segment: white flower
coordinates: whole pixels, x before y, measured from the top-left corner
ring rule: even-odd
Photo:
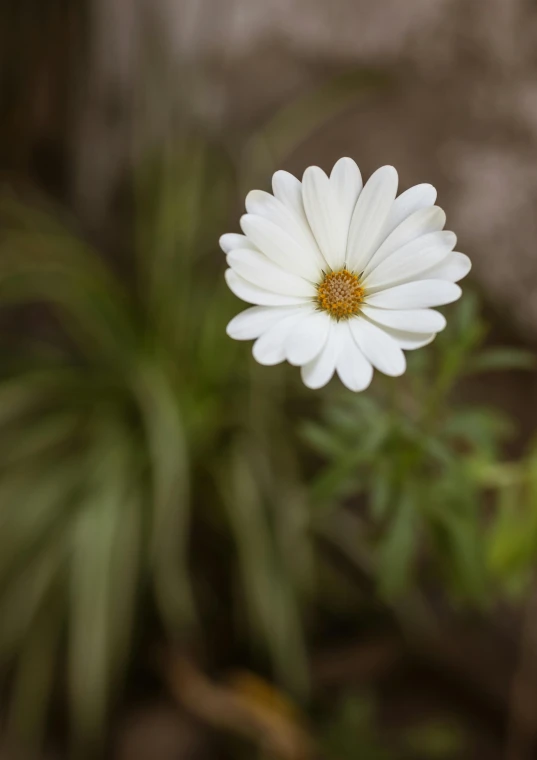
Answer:
[[[283,170],[273,174],[273,194],[255,190],[248,194],[241,226],[244,234],[224,234],[219,241],[230,267],[226,272],[227,285],[240,299],[255,305],[239,314],[226,327],[230,337],[240,340],[256,339],[252,352],[257,361],[268,366],[285,360],[301,368],[303,381],[310,389],[323,387],[336,372],[349,390],[362,391],[370,384],[374,368],[393,377],[406,371],[404,351],[426,346],[445,325],[444,315],[430,308],[453,302],[462,295],[457,283],[472,267],[466,254],[453,252],[457,236],[443,229],[446,220],[444,211],[435,205],[436,189],[428,184],[416,185],[397,197],[398,174],[392,166],[384,166],[374,173],[363,188],[359,169],[351,158],[339,159],[329,177],[318,167],[308,167],[301,182]]]

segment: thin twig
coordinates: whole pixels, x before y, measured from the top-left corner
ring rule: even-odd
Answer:
[[[207,678],[197,667],[191,659],[179,653],[174,653],[165,660],[164,673],[172,695],[183,707],[200,720],[213,727],[253,741],[272,760],[312,760],[315,756],[313,742],[303,725],[298,710],[276,689],[252,674],[244,673],[225,683],[216,683]]]

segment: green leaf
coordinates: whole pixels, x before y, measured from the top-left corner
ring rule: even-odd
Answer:
[[[311,497],[319,506],[332,504],[334,500],[349,494],[350,490],[361,491],[366,481],[365,473],[361,468],[367,463],[374,461],[389,435],[389,428],[384,419],[379,421],[378,425],[368,430],[360,430],[359,424],[355,426],[356,443],[346,445],[344,451],[313,480],[311,488]]]
[[[301,437],[313,450],[329,459],[336,459],[344,454],[346,448],[334,433],[321,424],[312,421],[303,423],[301,427]]]
[[[388,746],[384,746],[380,733],[376,729],[375,723],[376,715],[376,706],[372,698],[367,694],[346,694],[337,704],[328,726],[322,729],[321,743],[325,756],[342,760],[393,760],[394,757]]]
[[[499,490],[497,510],[486,534],[486,556],[489,568],[495,577],[507,582],[514,578],[529,577],[533,568],[537,543],[537,513],[531,491],[525,493],[520,477]]]
[[[487,590],[487,580],[485,572],[484,543],[480,528],[475,522],[469,519],[455,519],[449,522],[451,537],[452,567],[456,574],[459,588],[477,602],[485,601]],[[449,556],[446,562],[449,563]]]
[[[383,596],[390,598],[400,595],[410,585],[412,567],[418,536],[417,510],[415,489],[412,483],[406,483],[403,487],[399,502],[395,508],[395,513],[386,530],[386,534],[381,541],[378,552],[378,579],[380,591]]]
[[[414,756],[428,760],[454,760],[463,754],[465,747],[465,737],[461,727],[451,720],[434,719],[406,730],[404,737],[404,744],[408,751]]]
[[[37,553],[28,559],[23,572],[18,573],[3,590],[0,596],[0,615],[2,622],[0,629],[0,661],[4,664],[15,657],[20,650],[21,643],[26,641],[60,574],[64,557],[62,542],[64,538],[63,533],[56,533],[44,551]]]
[[[311,595],[313,588],[313,562],[311,536],[311,510],[307,492],[300,482],[296,450],[294,446],[283,443],[275,452],[268,448],[270,459],[270,479],[272,486],[270,493],[270,502],[274,519],[274,535],[277,545],[278,554],[285,574],[285,582],[289,584],[291,593],[298,598]]]
[[[59,658],[63,618],[62,611],[63,601],[55,584],[51,591],[44,595],[40,607],[27,630],[25,636],[18,640],[18,660],[15,671],[14,686],[9,708],[7,733],[15,736],[24,747],[37,751],[45,737],[47,725],[47,715],[51,705],[51,699]],[[6,610],[6,614],[12,614],[12,610]]]
[[[394,490],[392,486],[392,468],[389,459],[384,458],[379,461],[375,470],[372,474],[369,488],[370,504],[371,513],[374,519],[379,521],[385,518],[388,512],[393,496]]]
[[[511,347],[496,347],[481,351],[477,356],[470,358],[465,370],[466,374],[473,374],[483,372],[498,371],[521,370],[533,370],[537,366],[536,355],[528,350]]]
[[[102,736],[118,665],[116,658],[118,645],[127,645],[130,632],[137,563],[132,557],[138,555],[137,526],[140,522],[137,514],[132,512],[132,476],[134,463],[124,431],[112,419],[95,420],[94,433],[94,448],[89,451],[87,492],[73,523],[70,565],[69,680],[74,747],[98,747]],[[134,524],[125,526],[132,519]]]
[[[187,550],[188,546],[190,513],[189,490],[189,469],[188,454],[178,401],[167,379],[156,362],[147,361],[141,363],[134,388],[141,412],[151,467],[152,495],[152,521],[151,532],[153,577],[158,607],[171,637],[175,638],[192,625],[195,614],[189,579]]]
[[[68,512],[71,508],[80,473],[76,463],[67,458],[48,467],[44,466],[29,468],[13,469],[0,480],[0,502],[2,506],[0,513],[0,587],[8,585],[13,576],[20,572],[31,558],[39,553],[53,538],[55,531],[61,531],[65,525]]]
[[[454,439],[453,443],[455,446],[463,441],[472,446],[483,455],[487,453],[494,455],[499,454],[499,445],[515,432],[513,422],[498,409],[472,406],[464,406],[454,410],[446,420],[442,433],[450,439]]]
[[[240,566],[241,576],[253,630],[261,634],[269,649],[278,679],[294,692],[303,694],[307,686],[307,661],[301,621],[297,601],[278,561],[259,484],[252,461],[252,447],[246,439],[233,450],[230,461],[224,466],[219,483],[222,495],[235,539]]]

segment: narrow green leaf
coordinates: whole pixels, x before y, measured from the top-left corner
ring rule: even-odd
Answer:
[[[132,464],[126,439],[115,425],[113,420],[98,420],[95,424],[95,443],[88,460],[88,491],[73,524],[70,566],[69,680],[74,747],[96,749],[100,744],[109,707],[113,676],[112,624],[117,614],[118,594],[114,593],[116,564],[115,555],[127,515],[125,508],[125,499],[130,490]]]
[[[44,739],[47,726],[47,715],[51,705],[51,697],[58,665],[63,617],[63,599],[58,594],[57,588],[53,588],[51,593],[47,593],[42,600],[38,614],[33,617],[32,625],[28,627],[26,635],[17,642],[18,656],[13,692],[10,702],[7,726],[8,734],[15,736],[25,748],[38,751]],[[6,614],[11,614],[11,610],[6,610]]]
[[[533,370],[537,365],[536,355],[528,350],[511,347],[496,347],[483,350],[477,354],[477,356],[471,358],[466,367],[466,374],[473,374],[483,372],[498,371],[521,370]]]
[[[194,606],[191,593],[187,554],[190,511],[189,494],[189,471],[188,454],[178,401],[169,385],[166,377],[157,364],[147,363],[141,365],[136,381],[135,391],[141,412],[150,459],[152,488],[152,523],[151,532],[153,579],[158,606],[171,637],[177,636],[192,624],[194,617]]]
[[[267,516],[251,464],[250,448],[245,440],[242,446],[237,446],[227,467],[221,475],[220,484],[221,491],[234,535],[240,563],[241,576],[253,630],[262,635],[270,651],[278,679],[295,692],[303,693],[307,683],[307,663],[299,610],[288,583],[282,573],[271,537],[271,531],[267,521]],[[223,477],[228,470],[229,478]]]
[[[381,593],[386,597],[390,598],[399,595],[407,589],[410,583],[412,566],[418,538],[417,507],[415,500],[415,490],[411,483],[406,483],[402,492],[393,517],[379,546],[378,563],[378,580]]]

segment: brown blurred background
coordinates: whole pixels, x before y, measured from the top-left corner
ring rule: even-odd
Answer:
[[[537,337],[537,4],[526,0],[4,0],[0,12],[0,234],[3,367],[0,391],[0,524],[5,560],[0,562],[1,689],[6,758],[83,757],[130,759],[389,760],[462,758],[524,760],[537,756],[537,627],[534,574],[537,551],[537,459],[534,448],[537,400],[534,348]],[[467,307],[460,306],[453,333],[399,386],[383,381],[352,409],[337,387],[315,399],[298,387],[288,369],[253,368],[246,345],[229,347],[223,328],[238,306],[223,290],[218,235],[235,228],[246,191],[267,186],[278,167],[300,174],[311,163],[327,169],[344,154],[354,157],[365,176],[386,162],[398,168],[401,188],[431,181],[473,267]],[[97,499],[86,498],[105,482]]]
[[[143,107],[144,130],[155,137],[166,128],[170,114],[182,108],[209,129],[242,131],[265,122],[278,109],[334,74],[365,68],[384,73],[387,83],[316,133],[287,161],[299,170],[311,160],[328,165],[343,154],[353,154],[368,173],[381,162],[396,164],[405,187],[425,177],[436,185],[467,248],[474,254],[476,275],[500,314],[531,335],[535,334],[533,242],[534,145],[537,114],[534,80],[536,20],[532,3],[519,0],[449,0],[394,2],[335,0],[331,4],[297,0],[261,3],[236,1],[110,0],[91,4],[50,2],[45,6],[17,3],[2,25],[4,102],[8,109],[3,120],[5,164],[30,165],[70,193],[87,219],[102,219],[128,162],[129,140]]]

